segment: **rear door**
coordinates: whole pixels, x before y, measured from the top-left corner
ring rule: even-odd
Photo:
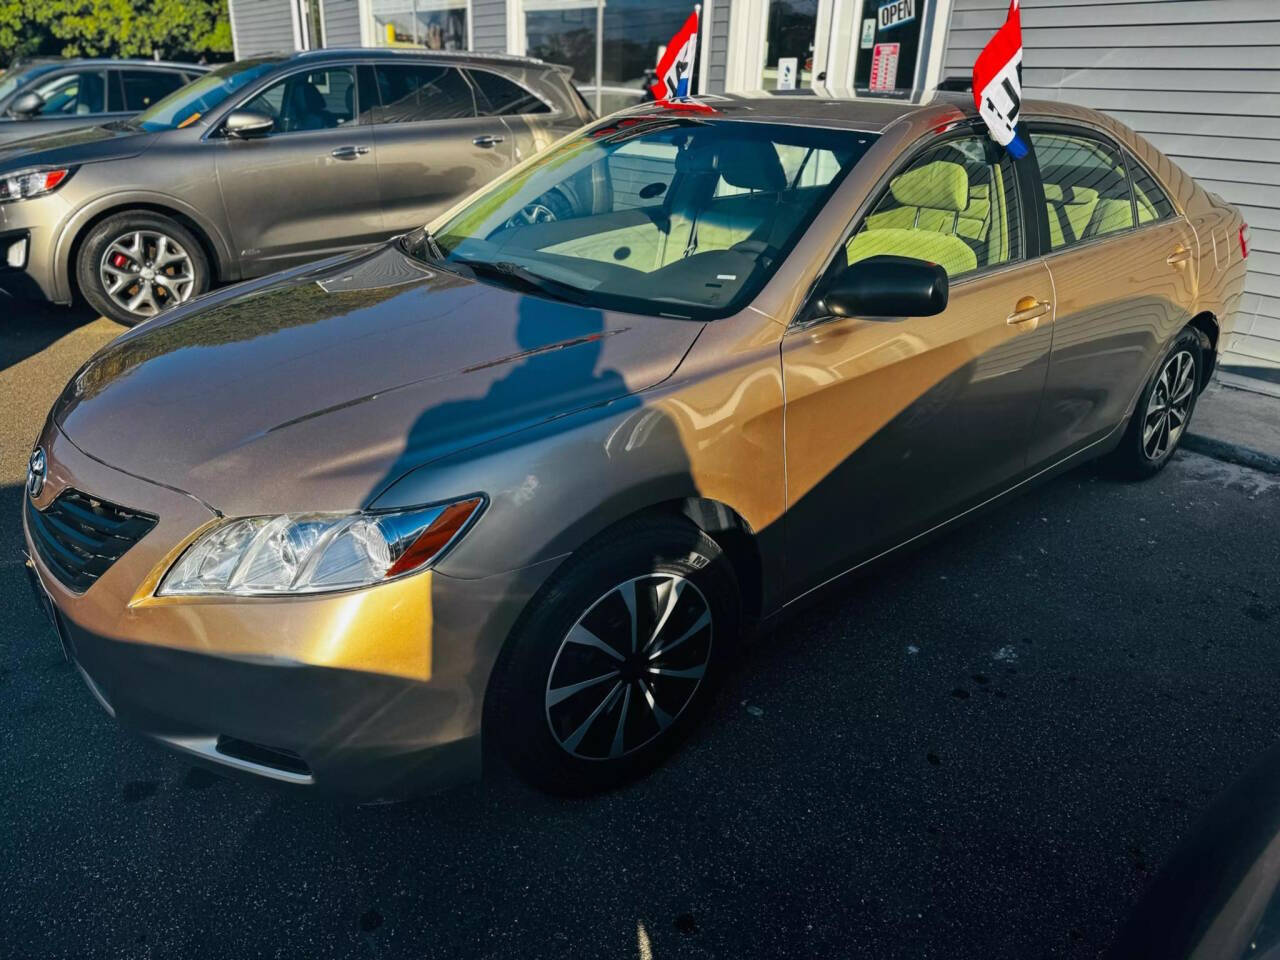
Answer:
[[[513,162],[520,162],[558,139],[582,126],[582,117],[553,102],[534,90],[531,84],[483,67],[467,67],[467,73],[475,86],[478,114],[502,118],[511,138]],[[522,68],[512,72],[529,80],[530,69]]]
[[[950,302],[942,314],[928,317],[882,318],[817,316],[791,326],[782,342],[788,506],[785,529],[788,578],[792,587],[804,590],[908,540],[1010,486],[1024,473],[1029,434],[1041,402],[1053,326],[1053,290],[1047,267],[1030,253],[1021,202],[1029,179],[985,134],[967,133],[933,145],[899,168],[825,276],[831,281],[844,265],[878,255],[904,256],[941,264],[950,278]]]
[[[388,233],[379,209],[378,179],[371,129],[360,112],[353,65],[324,65],[293,72],[249,96],[238,107],[272,116],[276,126],[267,137],[248,140],[231,139],[214,130],[208,146],[217,152],[217,173],[231,234],[246,276],[263,274],[382,239]]]
[[[1049,463],[1100,441],[1115,429],[1145,382],[1163,344],[1188,321],[1195,288],[1195,237],[1185,218],[1179,215],[1148,173],[1113,140],[1092,129],[1032,123],[1031,136],[1042,183],[1043,254],[1053,277],[1057,300],[1057,320],[1041,418],[1033,434],[1030,456],[1032,464]]]
[[[500,117],[478,115],[474,89],[462,70],[451,65],[419,61],[405,63],[375,62],[370,71],[378,100],[371,112],[373,136],[377,151],[377,178],[381,209],[388,232],[397,233],[417,228],[464,196],[493,180],[511,165],[511,137]]]

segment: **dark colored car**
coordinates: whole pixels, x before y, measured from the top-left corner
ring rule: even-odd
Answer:
[[[0,144],[97,123],[123,119],[147,109],[162,99],[208,71],[208,66],[144,60],[78,59],[74,60],[42,60],[19,65],[0,76]]]
[[[781,617],[807,595],[1072,465],[1104,455],[1132,477],[1155,475],[1173,457],[1220,350],[1230,345],[1248,266],[1242,217],[1129,129],[1098,113],[1056,102],[1024,103],[1031,153],[1017,161],[995,146],[964,96],[918,105],[899,102],[726,97],[634,107],[565,138],[422,228],[379,247],[214,293],[128,332],[88,360],[55,404],[32,453],[23,514],[32,575],[70,657],[120,723],[204,760],[273,779],[387,797],[476,772],[482,736],[534,783],[572,793],[618,784],[654,766],[696,723],[751,625]]]
[[[211,71],[132,119],[85,127],[0,148],[0,288],[68,304],[77,293],[103,314],[125,324],[136,323],[203,292],[213,283],[258,276],[408,232],[592,117],[563,68],[517,57],[334,49],[242,60]]]

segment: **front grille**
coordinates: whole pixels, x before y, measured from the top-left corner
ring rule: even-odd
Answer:
[[[44,511],[36,509],[29,498],[25,498],[28,525],[35,548],[41,560],[62,584],[78,592],[84,592],[131,547],[156,525],[157,517],[127,509],[69,488],[63,491]]]

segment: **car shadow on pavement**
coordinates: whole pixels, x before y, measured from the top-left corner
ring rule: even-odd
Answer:
[[[66,335],[99,319],[99,315],[85,304],[77,304],[70,307],[37,301],[14,298],[0,290],[0,372],[42,351]]]

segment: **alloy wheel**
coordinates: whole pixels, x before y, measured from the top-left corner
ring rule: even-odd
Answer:
[[[1150,461],[1160,461],[1176,445],[1189,419],[1196,383],[1195,359],[1188,350],[1179,350],[1168,359],[1161,371],[1151,394],[1143,421],[1142,438],[1143,453]]]
[[[562,749],[576,757],[589,760],[615,759],[637,751],[665,731],[692,702],[710,662],[713,628],[711,610],[703,593],[692,582],[677,574],[655,573],[628,580],[605,593],[583,614],[564,637],[551,668],[545,692],[546,717],[553,736]]]
[[[191,257],[181,244],[165,234],[154,230],[135,230],[121,235],[106,246],[99,267],[99,275],[104,292],[123,310],[140,317],[151,317],[176,304],[190,299],[194,290],[195,273]]]

